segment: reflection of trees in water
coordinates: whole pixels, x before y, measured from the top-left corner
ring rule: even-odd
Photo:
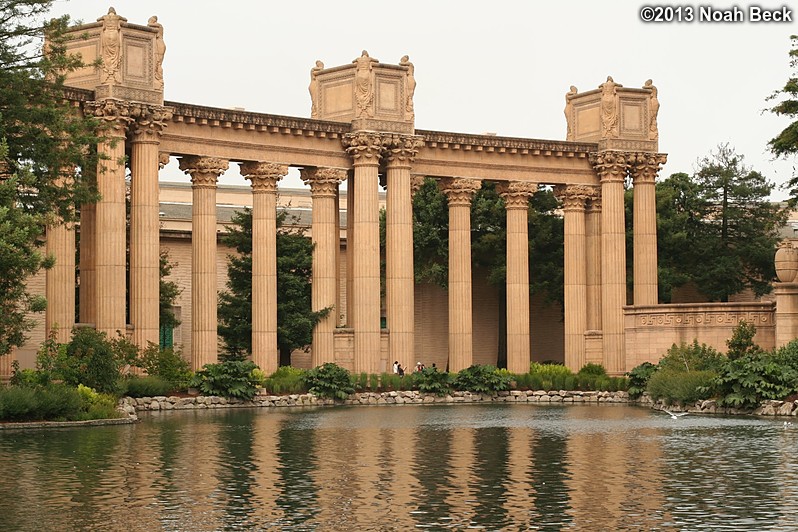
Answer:
[[[279,495],[276,500],[276,506],[282,510],[281,525],[290,525],[297,526],[312,520],[319,513],[317,487],[313,480],[313,474],[318,465],[315,447],[316,439],[316,431],[296,425],[294,416],[287,416],[279,427],[276,452],[278,461]]]
[[[506,499],[506,485],[504,481],[508,474],[507,465],[509,450],[507,428],[503,427],[489,427],[475,430],[475,445],[472,468],[473,472],[473,477],[477,479],[475,490],[476,505],[473,518],[474,524],[482,525],[490,529],[508,524],[507,510],[504,503]]]
[[[567,472],[567,439],[563,433],[555,432],[542,432],[530,442],[531,448],[530,479],[531,488],[534,494],[532,515],[529,524],[542,529],[557,529],[573,521],[570,512],[570,495],[567,483],[569,476]]]
[[[255,443],[254,411],[231,410],[224,415],[214,419],[214,423],[218,426],[218,460],[223,466],[219,468],[218,478],[219,490],[222,491],[221,499],[225,500],[225,509],[221,516],[221,520],[228,528],[236,528],[249,521],[258,511],[253,492],[255,483],[253,472],[256,466],[253,454]]]
[[[445,494],[451,491],[452,487],[450,472],[451,446],[451,441],[454,431],[449,429],[435,430],[423,427],[416,430],[414,443],[415,453],[413,466],[419,485],[419,492],[416,497],[416,502],[418,510],[418,524],[443,523],[451,516],[451,508],[445,498]]]

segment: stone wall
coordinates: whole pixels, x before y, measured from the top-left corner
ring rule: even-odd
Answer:
[[[706,343],[722,352],[726,352],[726,342],[730,337],[734,328],[743,320],[756,325],[757,333],[754,340],[764,349],[772,349],[775,344],[775,304],[771,302],[746,302],[744,303],[711,303],[667,304],[652,306],[628,306],[624,308],[625,322],[626,367],[627,371],[646,361],[656,363],[673,344],[690,343],[695,339],[700,343]]]

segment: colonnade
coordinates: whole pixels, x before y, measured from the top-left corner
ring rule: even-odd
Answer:
[[[364,131],[343,135],[343,148],[351,159],[352,169],[304,166],[300,176],[310,186],[313,205],[313,310],[330,309],[314,330],[312,364],[336,361],[334,330],[345,324],[354,335],[353,368],[372,374],[387,369],[380,366],[381,313],[378,188],[380,171],[384,172],[387,188],[385,312],[389,334],[388,359],[412,368],[415,358],[412,194],[419,180],[412,172],[414,159],[423,145],[422,136]],[[85,108],[105,124],[106,139],[98,148],[102,160],[96,176],[101,200],[81,207],[80,320],[112,336],[126,331],[125,141],[129,139],[131,180],[130,239],[130,321],[133,341],[140,346],[158,342],[159,236],[158,193],[159,137],[171,116],[168,107],[105,100],[87,103]],[[558,185],[554,190],[563,205],[565,232],[565,363],[576,370],[587,362],[585,332],[600,331],[604,364],[611,373],[624,372],[623,308],[626,303],[624,181],[630,173],[634,183],[634,302],[638,305],[657,304],[655,177],[665,155],[605,150],[590,155],[600,185]],[[217,360],[216,183],[229,166],[228,159],[182,154],[179,168],[191,177],[193,193],[192,230],[191,359],[194,369]],[[288,173],[288,164],[269,161],[240,162],[241,175],[251,181],[253,197],[253,360],[268,374],[278,366],[276,296],[276,194],[278,181]],[[474,178],[440,177],[437,181],[449,204],[449,369],[457,372],[473,362],[470,207],[482,181]],[[510,372],[526,371],[530,360],[529,236],[527,232],[529,199],[538,189],[538,182],[504,181],[497,188],[507,207],[507,359]],[[60,258],[48,277],[48,329],[56,329],[59,341],[66,341],[73,324],[74,296],[67,287],[75,241],[74,229],[64,226],[48,227],[48,250]],[[345,178],[348,182],[347,305],[344,323],[339,290],[338,188]]]

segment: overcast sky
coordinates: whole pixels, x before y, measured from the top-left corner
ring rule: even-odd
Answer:
[[[407,53],[416,68],[416,128],[471,133],[493,132],[503,136],[561,140],[565,138],[564,95],[573,84],[581,91],[596,88],[609,75],[627,87],[640,87],[650,77],[659,90],[660,151],[670,154],[661,177],[679,171],[692,172],[697,161],[720,143],[729,142],[755,168],[779,184],[791,177],[795,161],[773,161],[765,144],[786,126],[789,120],[763,112],[768,94],[783,86],[789,75],[789,36],[798,32],[795,23],[642,23],[639,12],[646,1],[619,1],[515,2],[496,0],[478,3],[411,0],[361,3],[297,0],[278,2],[258,0],[205,1],[151,0],[55,0],[53,15],[67,14],[85,23],[104,15],[111,5],[131,23],[145,24],[155,14],[164,27],[167,50],[164,62],[165,99],[213,107],[242,107],[255,112],[304,117],[310,116],[309,71],[318,58],[328,67],[349,63],[364,49],[383,63],[396,63]],[[233,169],[223,182],[244,184]],[[167,180],[176,175],[176,163],[164,170]],[[750,4],[736,4],[745,11]],[[786,196],[777,190],[776,200]]]

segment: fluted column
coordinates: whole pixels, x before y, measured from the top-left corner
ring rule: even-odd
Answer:
[[[633,264],[634,282],[634,305],[656,305],[658,301],[657,231],[656,217],[655,181],[660,165],[665,163],[667,159],[666,154],[648,153],[636,153],[632,159],[630,168],[634,186],[633,205],[633,218],[634,260]]]
[[[192,317],[191,347],[192,369],[197,370],[202,368],[205,364],[217,362],[217,271],[216,264],[217,242],[216,189],[218,176],[228,169],[228,160],[210,157],[186,156],[179,159],[179,168],[191,176],[193,193],[192,224],[192,281],[191,285]]]
[[[245,162],[240,165],[240,174],[251,180],[253,198],[252,225],[252,359],[267,375],[276,371],[279,365],[279,353],[277,339],[277,277],[276,254],[276,194],[278,181],[288,173],[288,166],[269,162]]]
[[[629,157],[628,153],[613,151],[602,151],[591,155],[591,161],[600,179],[602,192],[601,240],[602,312],[602,344],[604,365],[609,373],[619,375],[625,371],[625,355],[623,307],[626,303],[626,274],[624,204],[624,182],[628,169]]]
[[[97,187],[100,197],[95,207],[95,224],[103,230],[101,235],[95,233],[94,246],[94,260],[96,281],[94,295],[94,305],[96,329],[113,337],[126,332],[126,220],[125,197],[125,146],[126,128],[130,120],[130,104],[117,100],[107,99],[102,101],[86,102],[86,111],[100,120],[105,138],[98,146],[99,161],[97,175]]]
[[[585,204],[591,191],[588,187],[577,185],[562,185],[555,189],[558,197],[563,204],[564,218],[564,315],[565,337],[565,365],[573,371],[578,371],[585,363],[585,345],[584,334],[587,327],[587,274]]]
[[[449,306],[449,371],[456,372],[473,365],[472,293],[471,254],[470,215],[471,201],[481,186],[481,182],[475,179],[453,178],[444,178],[438,184],[448,200],[449,220],[449,271],[448,276]]]
[[[300,173],[304,182],[310,185],[313,204],[312,213],[313,264],[312,269],[312,311],[318,311],[327,308],[333,309],[317,323],[313,331],[312,356],[311,361],[313,368],[328,362],[335,362],[333,332],[335,328],[339,311],[337,306],[338,288],[338,253],[339,241],[338,212],[336,199],[339,185],[346,177],[347,171],[343,169],[329,168],[303,168]]]
[[[46,249],[47,255],[52,256],[55,261],[54,265],[46,271],[46,278],[45,295],[47,302],[45,318],[45,329],[47,336],[55,332],[55,340],[59,343],[65,343],[69,341],[75,322],[75,228],[73,223],[60,221],[46,226]],[[71,183],[72,177],[71,172],[65,172],[61,179],[63,183]]]
[[[405,368],[412,368],[415,351],[414,332],[414,302],[413,219],[411,195],[411,177],[410,173],[412,162],[422,144],[422,140],[416,137],[401,135],[392,135],[386,145],[387,177],[386,248],[386,302],[387,324],[389,331],[389,362],[398,361]]]
[[[587,293],[586,298],[587,330],[602,330],[601,316],[601,192],[599,186],[591,186],[589,199],[586,205],[586,275]]]
[[[507,334],[507,370],[516,373],[525,373],[529,371],[531,357],[530,334],[529,250],[528,221],[529,198],[538,190],[537,183],[511,182],[497,184],[497,190],[505,202],[507,222],[506,239],[506,295],[507,299],[506,312]]]
[[[354,327],[354,372],[378,373],[380,356],[380,274],[378,176],[379,163],[382,150],[382,140],[380,134],[369,132],[359,132],[346,135],[342,142],[353,160],[354,170],[353,190],[356,201],[352,201],[352,210],[347,213],[352,219],[348,250],[351,254],[351,279],[352,293],[347,295],[350,326]]]
[[[80,209],[80,238],[79,247],[80,251],[79,278],[79,322],[96,324],[96,276],[95,253],[96,217],[96,203],[83,203]]]
[[[158,173],[160,137],[167,121],[171,119],[171,110],[160,106],[142,104],[132,106],[135,121],[132,125],[131,172],[130,251],[130,321],[133,327],[133,343],[145,349],[149,343],[159,344],[159,238],[160,234]]]
[[[48,336],[55,330],[55,340],[59,343],[69,342],[75,322],[75,248],[76,242],[74,224],[70,223],[63,223],[55,225],[48,225],[46,231],[46,246],[47,254],[55,258],[55,264],[46,273],[46,291],[47,307],[45,319],[45,329]]]

